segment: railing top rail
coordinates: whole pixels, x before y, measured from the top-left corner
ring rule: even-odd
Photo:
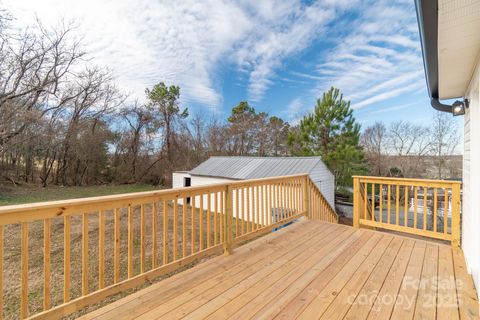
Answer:
[[[431,183],[432,184],[442,184],[449,185],[458,184],[462,184],[462,181],[444,180],[427,179],[407,178],[402,178],[386,177],[364,176],[353,176],[353,178],[357,178],[361,180],[370,182],[371,181],[373,182],[377,181],[396,182],[402,182],[406,183],[410,182],[414,182],[418,183],[418,182],[427,184]]]
[[[309,174],[292,175],[254,179],[234,181],[226,183],[218,183],[199,186],[166,189],[155,191],[149,191],[111,195],[91,197],[33,203],[16,205],[0,206],[0,220],[5,214],[24,213],[28,212],[33,213],[39,213],[48,210],[54,210],[58,211],[56,215],[60,216],[65,212],[67,208],[73,208],[77,209],[83,207],[95,205],[122,203],[127,203],[130,201],[136,201],[140,202],[147,199],[174,196],[178,194],[194,194],[201,191],[210,191],[214,192],[226,186],[240,186],[280,181],[288,179],[299,178],[307,176]]]

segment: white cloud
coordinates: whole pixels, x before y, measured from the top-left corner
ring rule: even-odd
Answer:
[[[311,73],[290,72],[294,77],[306,79],[315,86],[314,97],[332,85],[340,87],[355,108],[392,98],[405,92],[405,88],[423,77],[416,23],[412,4],[383,0],[372,2],[345,0],[329,0],[310,3],[299,0],[247,0],[240,2],[221,0],[152,1],[148,0],[81,0],[4,0],[3,4],[17,17],[19,24],[32,23],[35,15],[45,22],[50,23],[63,17],[76,20],[80,26],[79,33],[84,34],[87,48],[96,64],[107,66],[112,70],[120,87],[138,97],[144,97],[144,89],[160,81],[180,85],[183,102],[196,103],[218,109],[223,103],[221,75],[226,64],[234,64],[246,77],[248,98],[255,102],[261,101],[276,81],[282,78],[278,73],[284,66],[286,60],[308,48],[325,40],[335,45],[331,50],[321,49],[324,53]],[[354,12],[346,18],[343,14]]]
[[[17,17],[20,24],[31,23],[35,14],[44,22],[57,21],[61,18],[74,19],[81,25],[79,32],[86,35],[87,49],[94,58],[95,63],[108,66],[113,72],[120,86],[137,97],[143,97],[144,88],[160,81],[181,85],[182,99],[187,102],[195,101],[205,105],[219,107],[222,103],[221,81],[217,78],[225,62],[237,64],[248,76],[248,97],[254,101],[260,101],[274,81],[276,71],[285,59],[304,49],[322,33],[322,29],[334,16],[334,7],[345,5],[344,1],[332,1],[307,5],[298,0],[285,1],[265,0],[248,0],[240,3],[213,0],[161,1],[141,0],[137,1],[55,0],[34,1],[5,0],[5,6]]]
[[[379,110],[373,111],[369,114],[376,114],[385,113],[397,110],[402,110],[410,107],[414,105],[418,104],[418,102],[413,102],[411,103],[407,103],[399,105],[392,106],[390,107],[382,108]]]
[[[316,71],[302,77],[318,80],[311,96],[315,97],[333,85],[341,89],[347,99],[352,100],[352,106],[357,109],[394,98],[411,91],[417,91],[425,84],[421,52],[413,3],[406,3],[399,1],[378,1],[374,3],[370,2],[363,2],[355,9],[358,15],[357,19],[349,21],[347,25],[337,30],[331,29],[331,37],[337,44],[319,59]]]

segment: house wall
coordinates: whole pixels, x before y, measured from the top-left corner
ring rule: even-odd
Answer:
[[[313,168],[309,175],[313,182],[317,185],[320,190],[322,194],[330,204],[332,208],[335,208],[334,200],[335,194],[334,196],[335,180],[334,175],[330,171],[324,163],[320,161],[318,165]]]
[[[464,149],[463,172],[463,190],[462,213],[462,248],[464,252],[468,270],[472,274],[477,290],[480,289],[480,225],[480,122],[480,67],[478,63],[465,96],[471,103],[464,117]]]

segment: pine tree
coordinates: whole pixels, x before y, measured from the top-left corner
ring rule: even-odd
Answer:
[[[298,156],[321,156],[323,160],[335,176],[337,185],[344,186],[348,186],[352,185],[352,175],[365,173],[366,169],[363,149],[359,146],[360,134],[360,126],[353,116],[353,110],[350,106],[350,102],[343,99],[343,96],[338,89],[332,87],[329,91],[323,93],[322,99],[318,99],[314,111],[303,118],[298,127],[291,130],[288,141],[291,153]]]

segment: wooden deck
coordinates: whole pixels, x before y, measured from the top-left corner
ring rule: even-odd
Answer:
[[[462,251],[447,245],[404,237],[380,232],[315,221],[302,221],[237,248],[233,255],[216,257],[86,315],[84,319],[213,319],[382,319],[411,319],[415,318],[448,319],[477,319],[479,310],[477,296],[470,277],[467,273]]]

